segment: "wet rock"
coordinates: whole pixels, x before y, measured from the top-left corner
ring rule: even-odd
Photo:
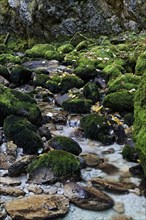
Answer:
[[[0,83],[4,85],[4,86],[8,86],[9,85],[9,81],[4,78],[4,77],[0,75]]]
[[[105,89],[107,86],[104,78],[102,77],[95,77],[94,81],[101,89]],[[101,72],[100,69],[99,71]]]
[[[132,144],[132,146],[128,144],[125,144],[125,145],[122,150],[122,154],[123,158],[129,161],[133,162],[137,162],[138,158],[138,156],[135,148]]]
[[[116,212],[120,214],[124,213],[124,204],[120,202],[116,202],[114,206],[113,207],[113,208]]]
[[[30,196],[25,198],[17,199],[10,202],[7,202],[5,206],[7,213],[13,218],[11,219],[30,220],[36,220],[51,219],[65,215],[67,213],[69,205],[69,203],[68,199],[62,196],[56,195],[57,196],[43,195],[33,195],[35,196]]]
[[[19,180],[8,177],[0,177],[0,184],[12,186],[17,186],[21,184],[21,181]]]
[[[1,206],[0,208],[0,220],[2,220],[6,219],[6,213],[5,208],[4,210]]]
[[[124,129],[122,125],[115,125],[114,130],[115,136],[115,140],[117,144],[121,145],[125,144],[125,139],[126,137]]]
[[[45,140],[50,140],[51,138],[51,134],[47,126],[45,125],[44,125],[38,129],[39,134],[41,137],[45,137],[47,139]]]
[[[27,166],[32,160],[33,158],[34,160],[35,156],[27,155],[23,157],[15,162],[11,165],[10,166],[8,169],[9,176],[14,177],[21,175],[23,172],[26,172],[26,168]]]
[[[104,189],[110,192],[121,194],[124,194],[129,192],[127,188],[122,185],[122,184],[109,181],[97,178],[93,178],[91,181],[93,184],[94,185],[97,187]]]
[[[63,102],[69,100],[69,98],[70,98],[68,93],[66,93],[62,95],[58,95],[55,97],[55,101],[57,105],[62,106]]]
[[[40,186],[32,184],[28,186],[27,189],[29,192],[33,192],[35,194],[42,194],[43,190]]]
[[[115,153],[115,149],[114,148],[110,148],[107,150],[102,151],[102,154],[114,154]]]
[[[100,161],[100,159],[98,155],[92,154],[81,154],[80,157],[84,159],[86,166],[93,167],[95,167],[99,165]]]
[[[84,96],[88,99],[91,99],[93,103],[97,103],[95,102],[99,101],[100,97],[98,86],[96,84],[92,82],[88,82],[83,88],[83,92]]]
[[[141,164],[139,164],[135,166],[129,168],[129,171],[134,175],[140,175],[144,174],[144,172]]]
[[[96,167],[109,175],[116,173],[119,171],[119,167],[118,169],[115,165],[111,164],[108,163],[103,161],[104,162],[100,161],[102,162]]]
[[[75,183],[68,183],[64,185],[64,195],[69,198],[70,201],[79,207],[85,209],[94,210],[98,211],[105,210],[111,208],[114,204],[113,200],[107,195],[96,189],[92,187],[84,187],[79,185]]]
[[[3,195],[16,196],[14,197],[24,196],[25,194],[25,192],[21,189],[19,189],[13,186],[14,187],[9,186],[5,187],[7,186],[4,186],[0,187],[0,194]]]
[[[48,142],[48,146],[49,146],[54,149],[59,150],[63,150],[71,153],[75,155],[79,155],[82,151],[82,150],[79,144],[77,143],[79,142],[77,142],[71,138],[64,136],[57,136],[53,138]]]

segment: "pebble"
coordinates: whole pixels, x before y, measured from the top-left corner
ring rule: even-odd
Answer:
[[[120,202],[119,202],[115,203],[115,204],[113,208],[117,213],[122,214],[123,214],[125,210],[124,209],[124,204]]]

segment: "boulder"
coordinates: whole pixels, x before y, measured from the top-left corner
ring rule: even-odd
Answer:
[[[69,204],[69,203],[68,199],[63,196],[59,195],[45,195],[41,194],[43,195],[35,195],[18,199],[13,200],[9,202],[6,202],[5,207],[7,212],[10,216],[12,219],[29,220],[37,220],[52,219],[56,217],[60,217],[66,214],[68,210]]]
[[[17,147],[22,148],[23,148],[23,153],[26,154],[35,154],[39,151],[37,150],[43,147],[43,144],[41,138],[37,133],[37,128],[26,119],[26,118],[18,116],[12,115],[11,115],[7,117],[4,122],[4,131],[5,135],[8,140],[13,140]]]
[[[95,83],[89,82],[83,87],[83,92],[84,96],[88,99],[91,99],[93,103],[96,103],[98,100],[99,102],[100,96],[98,87]]]
[[[108,209],[113,207],[114,203],[114,202],[109,196],[102,192],[92,187],[91,188],[87,187],[81,186],[78,184],[71,182],[64,185],[64,195],[73,203],[77,206],[83,209],[87,209],[91,210],[100,211]]]
[[[82,151],[81,147],[80,146],[76,141],[71,138],[64,136],[57,136],[53,138],[48,141],[48,146],[56,150],[63,150],[71,153],[75,155],[79,155]]]

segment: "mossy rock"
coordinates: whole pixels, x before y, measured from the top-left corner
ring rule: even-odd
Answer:
[[[0,44],[0,54],[4,54],[4,53],[8,54],[12,52],[11,51],[6,45],[2,44]]]
[[[134,114],[129,112],[130,113],[127,113],[124,117],[124,123],[128,125],[128,126],[132,126],[134,122]]]
[[[138,89],[136,93],[134,107],[134,119],[135,117],[134,126],[134,137],[136,145],[136,149],[138,153],[139,158],[144,171],[145,177],[146,175],[146,70],[143,75]]]
[[[2,76],[9,81],[10,81],[10,74],[8,70],[5,66],[1,65],[0,66],[0,75]]]
[[[46,168],[50,169],[54,172],[56,176],[60,177],[64,177],[68,175],[73,175],[74,173],[78,173],[79,175],[80,167],[80,163],[78,159],[72,154],[68,152],[61,150],[54,150],[47,153],[45,153],[39,156],[39,158],[38,158],[31,163],[29,165],[27,171],[30,173],[40,168],[46,167]]]
[[[75,87],[76,88],[81,88],[83,86],[84,82],[83,80],[82,80],[77,76],[73,74],[64,74],[61,78],[60,86],[62,90],[63,91],[65,92],[69,90],[70,89]]]
[[[64,110],[69,112],[70,113],[75,113],[80,114],[85,113],[89,113],[92,105],[92,100],[88,99],[75,97],[76,98],[73,98],[63,102],[62,106],[64,109]]]
[[[50,140],[49,140],[48,144],[50,147],[55,149],[56,150],[63,150],[71,153],[75,155],[79,155],[82,151],[81,147],[80,146],[76,141],[71,138],[64,136],[57,136],[55,137]]]
[[[132,112],[134,108],[134,102],[135,92],[130,92],[123,90],[124,91],[120,91],[108,94],[109,95],[106,95],[103,101],[103,103],[104,107],[111,108],[112,110],[121,112],[124,111]]]
[[[71,37],[70,43],[75,47],[81,42],[85,40],[88,40],[88,38],[79,32],[76,32],[72,38]]]
[[[78,51],[83,50],[88,48],[88,42],[84,40],[85,41],[80,42],[76,47],[77,52]]]
[[[17,64],[18,65],[13,65],[10,69],[10,73],[11,81],[16,84],[19,85],[24,84],[22,83],[27,83],[31,80],[32,76],[32,70],[31,70],[27,68]]]
[[[141,79],[141,77],[139,76],[137,76],[131,73],[127,73],[125,74],[120,76],[115,79],[116,80],[109,81],[108,85],[109,87],[108,89],[109,93],[118,91],[123,90],[128,90],[128,91],[132,89],[135,89],[135,91],[138,87],[139,83]]]
[[[72,64],[76,63],[76,62],[79,58],[79,52],[78,52],[75,50],[73,50],[73,51],[65,55],[64,60],[65,63],[69,65]]]
[[[74,49],[73,45],[68,43],[69,44],[61,45],[61,46],[57,48],[57,51],[60,53],[69,53]]]
[[[114,63],[113,64],[107,65],[103,70],[104,75],[107,81],[111,80],[112,78],[112,80],[122,75],[122,72],[124,72],[124,68],[121,66]]]
[[[88,64],[82,62],[74,69],[74,73],[79,77],[86,82],[87,81],[94,78],[97,74],[95,65],[93,65],[89,60]]]
[[[40,86],[44,88],[48,87],[46,86],[46,82],[49,80],[49,76],[45,74],[36,74],[36,75],[33,80],[33,85],[36,86]]]
[[[34,58],[45,57],[46,52],[52,50],[50,51],[54,51],[55,48],[53,48],[55,47],[49,44],[37,44],[35,45],[30,49],[26,50],[25,53],[26,56]]]
[[[96,103],[98,100],[99,102],[100,96],[98,87],[95,83],[89,82],[83,87],[83,92],[84,96],[88,99],[91,99],[93,103]]]
[[[138,75],[142,76],[144,73],[145,71],[146,73],[146,51],[144,52],[139,56],[137,61],[136,64],[135,71],[136,75]]]
[[[62,62],[64,58],[64,54],[61,52],[59,52],[55,50],[48,50],[45,54],[46,59],[51,60],[57,60],[61,62],[61,60]]]
[[[122,154],[123,158],[129,161],[133,162],[137,162],[137,153],[135,148],[127,144],[126,144],[122,150]]]
[[[80,121],[80,126],[83,128],[85,137],[91,139],[96,140],[102,142],[102,143],[107,145],[112,144],[114,140],[113,137],[110,136],[110,133],[111,127],[109,126],[107,118],[104,116],[103,116],[96,114],[89,114],[89,115],[82,117]]]
[[[43,147],[43,144],[41,138],[37,133],[37,131],[36,127],[29,122],[25,117],[16,116],[14,115],[9,115],[4,121],[4,133],[7,139],[7,140],[12,141],[20,148],[23,148],[23,153],[26,154],[37,154],[38,150],[39,149]]]
[[[20,61],[20,57],[9,54],[1,54],[0,57],[0,63],[20,63],[21,59]]]
[[[61,83],[61,77],[56,75],[51,77],[50,78],[46,83],[46,88],[50,90],[50,92],[54,93],[58,93],[61,92],[60,81]]]
[[[1,85],[0,86],[0,116],[1,114],[0,121],[1,126],[5,117],[11,114],[19,115],[27,117],[31,122],[35,124],[39,123],[41,118],[41,114],[40,110],[37,105],[34,99],[29,96],[28,94],[24,94],[18,91],[14,90],[12,90]]]

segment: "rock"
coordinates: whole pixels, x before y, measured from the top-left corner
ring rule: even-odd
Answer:
[[[16,179],[13,179],[9,177],[0,177],[0,184],[12,186],[17,186],[21,184],[21,181]]]
[[[64,195],[69,198],[70,201],[79,207],[85,209],[94,210],[98,211],[105,210],[111,208],[114,204],[113,200],[108,196],[100,191],[92,187],[83,187],[75,183],[73,183],[72,182],[64,185]]]
[[[32,184],[28,186],[27,189],[29,192],[34,192],[32,193],[39,195],[37,194],[42,194],[43,190],[40,186],[34,185]]]
[[[119,167],[118,169],[115,165],[102,161],[104,162],[102,162],[96,167],[101,170],[107,174],[109,175],[117,173],[119,171]]]
[[[114,209],[117,213],[121,214],[124,213],[124,204],[120,202],[119,202],[115,203],[115,205],[113,207],[113,211]]]
[[[0,75],[6,79],[6,80],[10,81],[10,74],[8,70],[5,66],[1,65],[0,66]]]
[[[109,220],[133,220],[133,218],[126,215],[120,214],[122,215],[116,215],[112,216]]]
[[[57,196],[41,195],[33,195],[35,196],[31,196],[19,199],[16,199],[12,201],[8,202],[6,202],[5,207],[7,212],[12,218],[13,219],[19,218],[21,220],[36,220],[51,219],[65,215],[67,213],[69,205],[69,203],[68,199],[62,196],[56,195]]]
[[[92,154],[81,154],[80,157],[83,158],[84,162],[85,162],[86,166],[93,167],[95,167],[99,165],[100,161],[100,159],[98,155]]]
[[[61,181],[69,179],[79,179],[80,177],[80,161],[72,154],[68,152],[61,150],[53,150],[51,151],[43,154],[38,158],[30,163],[27,170],[30,173],[29,178],[29,182],[38,183],[36,184],[48,183],[52,183],[57,181]]]
[[[39,127],[38,131],[40,136],[43,137],[47,138],[46,139],[46,140],[50,140],[51,139],[51,135],[50,131],[47,126],[43,125],[42,127]]]
[[[99,141],[106,145],[109,145],[113,143],[115,138],[110,135],[110,131],[113,129],[112,126],[109,126],[107,117],[96,113],[93,113],[86,116],[83,116],[80,121],[80,125],[82,129],[83,127],[85,137],[88,138]]]
[[[54,149],[59,150],[63,150],[71,153],[75,155],[79,155],[82,151],[82,150],[79,144],[77,143],[79,142],[77,142],[71,138],[64,136],[57,136],[53,138],[48,141],[48,146]]]
[[[0,75],[0,83],[4,85],[4,86],[8,86],[9,85],[9,81],[4,78],[4,77]]]
[[[100,96],[99,92],[98,87],[95,83],[89,82],[83,87],[83,92],[84,96],[88,99],[91,99],[93,103],[93,104],[97,102],[98,100],[99,102]]]
[[[9,166],[8,170],[9,176],[14,177],[21,175],[23,172],[26,172],[27,165],[35,158],[35,156],[27,155],[25,156],[24,156],[20,159],[15,162],[11,165]]]
[[[35,100],[28,95],[29,94],[24,94],[18,91],[7,88],[1,85],[0,86],[0,114],[1,116],[0,121],[0,125],[3,125],[4,118],[9,115],[12,114],[13,114],[26,117],[27,118],[33,123],[38,125],[40,123],[41,117],[41,113],[39,109],[36,104]],[[10,101],[11,99],[11,103]]]
[[[141,164],[138,164],[138,165],[130,167],[129,170],[133,175],[143,175],[144,173],[143,169]]]
[[[120,145],[126,144],[125,143],[125,139],[126,137],[124,129],[122,125],[115,125],[114,127],[115,139],[116,143]]]
[[[52,50],[53,52],[55,48],[51,45],[49,44],[37,44],[32,47],[32,48],[25,51],[26,56],[28,56],[34,58],[45,57],[45,54],[46,52]]]
[[[91,178],[91,182],[97,187],[102,188],[106,190],[111,192],[120,194],[124,194],[129,192],[127,188],[121,184],[119,183],[112,182],[105,180],[97,178],[93,178],[92,180]]]
[[[123,158],[129,161],[133,162],[137,162],[138,158],[138,157],[135,147],[128,144],[127,144],[123,147],[122,152],[122,154]]]
[[[15,196],[15,197],[24,196],[25,194],[25,192],[21,189],[17,188],[13,186],[14,187],[6,186],[2,186],[4,187],[0,187],[0,194],[2,195]]]
[[[35,126],[27,120],[28,119],[23,117],[12,115],[11,115],[7,117],[4,122],[4,131],[5,135],[8,140],[13,140],[16,145],[20,148],[23,148],[23,153],[26,154],[35,154],[39,151],[37,150],[43,147],[43,146],[41,138],[37,133],[37,129],[36,126]]]

